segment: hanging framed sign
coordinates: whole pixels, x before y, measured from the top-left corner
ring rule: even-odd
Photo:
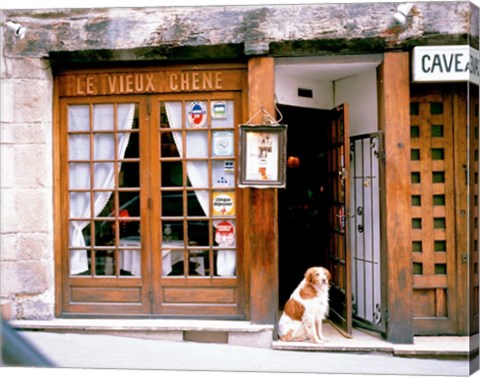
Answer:
[[[253,125],[245,124],[239,126],[240,134],[240,158],[239,187],[252,187],[263,188],[274,187],[281,188],[286,186],[286,138],[287,124],[277,124],[270,125]]]

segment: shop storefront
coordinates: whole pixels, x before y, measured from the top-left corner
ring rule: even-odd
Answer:
[[[478,331],[478,275],[478,27],[473,31],[465,20],[455,19],[461,29],[445,34],[441,18],[413,44],[408,30],[417,28],[418,13],[426,17],[441,13],[446,20],[456,16],[452,7],[470,11],[478,19],[478,9],[468,4],[416,4],[407,26],[390,23],[397,4],[370,5],[379,20],[374,39],[350,25],[355,40],[336,34],[324,40],[316,32],[292,31],[293,40],[286,40],[253,23],[238,37],[238,19],[256,19],[268,13],[272,19],[303,6],[214,8],[198,10],[231,21],[220,44],[216,30],[190,30],[187,21],[195,9],[179,9],[175,23],[183,25],[181,36],[205,34],[205,41],[180,40],[176,30],[160,27],[170,19],[164,8],[155,10],[161,19],[145,40],[119,39],[111,46],[112,27],[121,28],[127,10],[77,15],[64,11],[72,31],[40,11],[5,11],[1,17],[25,24],[33,32],[20,39],[4,31],[2,86],[11,93],[11,102],[3,103],[2,126],[12,135],[19,128],[35,133],[36,127],[47,124],[44,135],[1,142],[13,164],[7,167],[15,178],[2,185],[3,198],[12,199],[7,215],[18,217],[33,212],[26,199],[33,194],[43,198],[35,221],[11,222],[2,229],[2,242],[13,250],[2,258],[2,275],[10,278],[2,290],[2,299],[11,304],[13,319],[89,318],[188,319],[230,320],[275,326],[284,303],[310,265],[324,265],[332,272],[330,319],[337,330],[349,338],[355,325],[370,328],[394,343],[412,343],[414,335],[470,335]],[[242,181],[248,158],[267,159],[272,150],[277,154],[274,174],[287,180],[273,185],[265,167],[255,167],[256,182]],[[258,145],[241,136],[241,125],[262,126],[266,138]],[[23,157],[31,143],[45,160],[28,165]],[[278,123],[286,126],[286,147],[269,133]],[[77,39],[76,33],[92,33],[94,29],[103,37],[94,42]],[[27,253],[20,249],[42,238],[44,249]],[[336,5],[311,5],[313,13],[330,14]],[[434,35],[443,45],[422,49]],[[145,25],[133,21],[132,30],[146,32]],[[350,15],[360,5],[341,5]],[[30,86],[29,94],[18,94],[15,89]],[[154,10],[137,10],[148,18]],[[35,285],[20,282],[29,275]],[[263,37],[252,35],[261,28]]]

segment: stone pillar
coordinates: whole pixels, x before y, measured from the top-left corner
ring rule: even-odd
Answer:
[[[3,306],[9,306],[12,318],[21,319],[46,319],[54,317],[54,264],[53,241],[52,130],[52,114],[53,78],[47,62],[41,59],[10,56],[3,49],[1,59],[1,79],[0,144],[1,157],[0,201],[1,275],[0,296]],[[7,35],[0,35],[2,43],[16,43]]]

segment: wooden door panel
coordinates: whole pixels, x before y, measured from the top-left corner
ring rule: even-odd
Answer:
[[[452,94],[414,92],[411,97],[411,192],[412,214],[411,225],[413,274],[413,297],[414,335],[425,335],[453,334],[456,330],[456,276],[457,272],[455,263],[456,253],[455,194],[453,112],[453,98]]]
[[[348,128],[348,106],[344,104],[331,111],[331,121],[329,127],[328,137],[329,141],[327,154],[328,162],[328,171],[329,217],[330,227],[329,234],[328,267],[332,275],[330,294],[330,319],[349,336],[352,331],[352,302],[350,274],[350,256],[349,251],[347,214],[349,210],[350,184],[348,177],[350,169],[350,144]]]
[[[204,317],[210,315],[231,317],[243,315],[242,269],[241,264],[241,196],[236,187],[236,124],[241,123],[240,97],[239,93],[222,93],[214,95],[164,96],[152,97],[150,138],[152,195],[151,212],[152,295],[153,305],[152,315],[159,316],[174,314]],[[220,211],[215,204],[218,197],[233,204],[228,210]],[[217,120],[209,110],[221,105],[225,110]],[[193,123],[193,110],[205,118],[198,125]],[[219,150],[218,139],[230,145],[226,150]]]

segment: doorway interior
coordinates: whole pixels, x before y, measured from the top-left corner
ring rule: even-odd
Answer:
[[[321,123],[327,121],[328,111],[284,105],[280,105],[279,110],[283,116],[282,122],[288,124],[287,135],[287,157],[288,161],[287,174],[287,184],[285,189],[279,191],[279,301],[281,309],[302,278],[308,268],[315,265],[327,266],[328,226],[328,207],[325,202],[325,186],[327,182],[327,158],[326,153],[327,125]]]

